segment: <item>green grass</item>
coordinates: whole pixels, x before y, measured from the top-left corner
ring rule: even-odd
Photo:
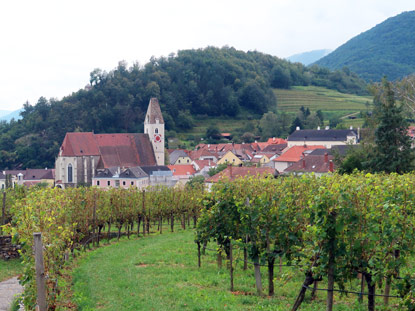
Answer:
[[[2,281],[18,275],[23,272],[23,267],[22,267],[20,259],[1,260],[0,258],[0,281]]]
[[[252,269],[243,272],[241,261],[237,262],[235,274],[235,293],[229,292],[229,272],[226,268],[218,269],[215,262],[215,256],[211,251],[202,257],[202,268],[197,268],[197,254],[193,231],[158,234],[144,238],[132,240],[123,239],[119,242],[90,252],[77,261],[77,267],[73,272],[73,297],[80,310],[183,310],[290,310],[303,281],[303,274],[296,269],[284,267],[281,275],[276,268],[275,298],[256,296],[255,283]],[[339,311],[354,310],[366,310],[367,306],[358,304],[356,296],[341,297],[335,293],[335,310]],[[326,310],[325,304],[326,294],[319,291],[317,300],[311,301],[309,292],[300,310],[307,311]],[[267,290],[266,269],[263,269],[263,289]],[[347,288],[358,289],[357,281],[352,285],[348,284]],[[392,309],[396,308],[391,300]],[[376,301],[381,305],[381,298]],[[236,256],[241,259],[241,253]],[[321,283],[321,287],[327,286]]]

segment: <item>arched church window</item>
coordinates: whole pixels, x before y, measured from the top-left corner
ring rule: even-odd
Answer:
[[[73,181],[73,169],[71,164],[68,164],[68,183],[72,183]]]
[[[156,134],[158,134],[158,128],[156,128],[155,131]]]

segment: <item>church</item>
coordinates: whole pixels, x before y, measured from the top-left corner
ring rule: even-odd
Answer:
[[[134,133],[126,134],[122,133],[112,134],[96,134],[92,132],[73,132],[67,133],[60,148],[58,156],[55,162],[55,185],[62,188],[73,187],[79,185],[92,185],[96,175],[103,171],[111,169],[114,171],[119,171],[135,167],[151,167],[164,166],[164,150],[165,136],[164,121],[157,98],[151,98],[148,107],[144,122],[144,133]]]

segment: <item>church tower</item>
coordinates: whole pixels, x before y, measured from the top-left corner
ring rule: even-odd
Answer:
[[[165,140],[164,121],[159,104],[157,98],[151,98],[149,104],[147,112],[145,117],[144,124],[144,133],[149,135],[149,138],[153,146],[154,151],[157,165],[164,165],[164,156],[165,148],[164,150]]]

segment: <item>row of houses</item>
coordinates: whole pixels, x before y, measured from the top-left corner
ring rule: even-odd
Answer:
[[[181,175],[185,178],[185,171],[188,179],[197,170],[204,166],[211,168],[221,164],[226,164],[234,166],[247,166],[268,167],[273,169],[279,174],[299,174],[309,172],[313,172],[319,174],[335,171],[334,156],[337,153],[344,156],[348,147],[358,144],[359,138],[359,130],[354,130],[351,128],[348,130],[329,130],[331,129],[302,130],[298,129],[285,140],[280,138],[271,138],[266,142],[256,142],[248,144],[235,144],[231,143],[219,144],[199,144],[196,149],[191,151],[183,150],[169,150],[169,167],[174,171],[182,171]],[[197,161],[204,161],[202,166],[197,165]]]

